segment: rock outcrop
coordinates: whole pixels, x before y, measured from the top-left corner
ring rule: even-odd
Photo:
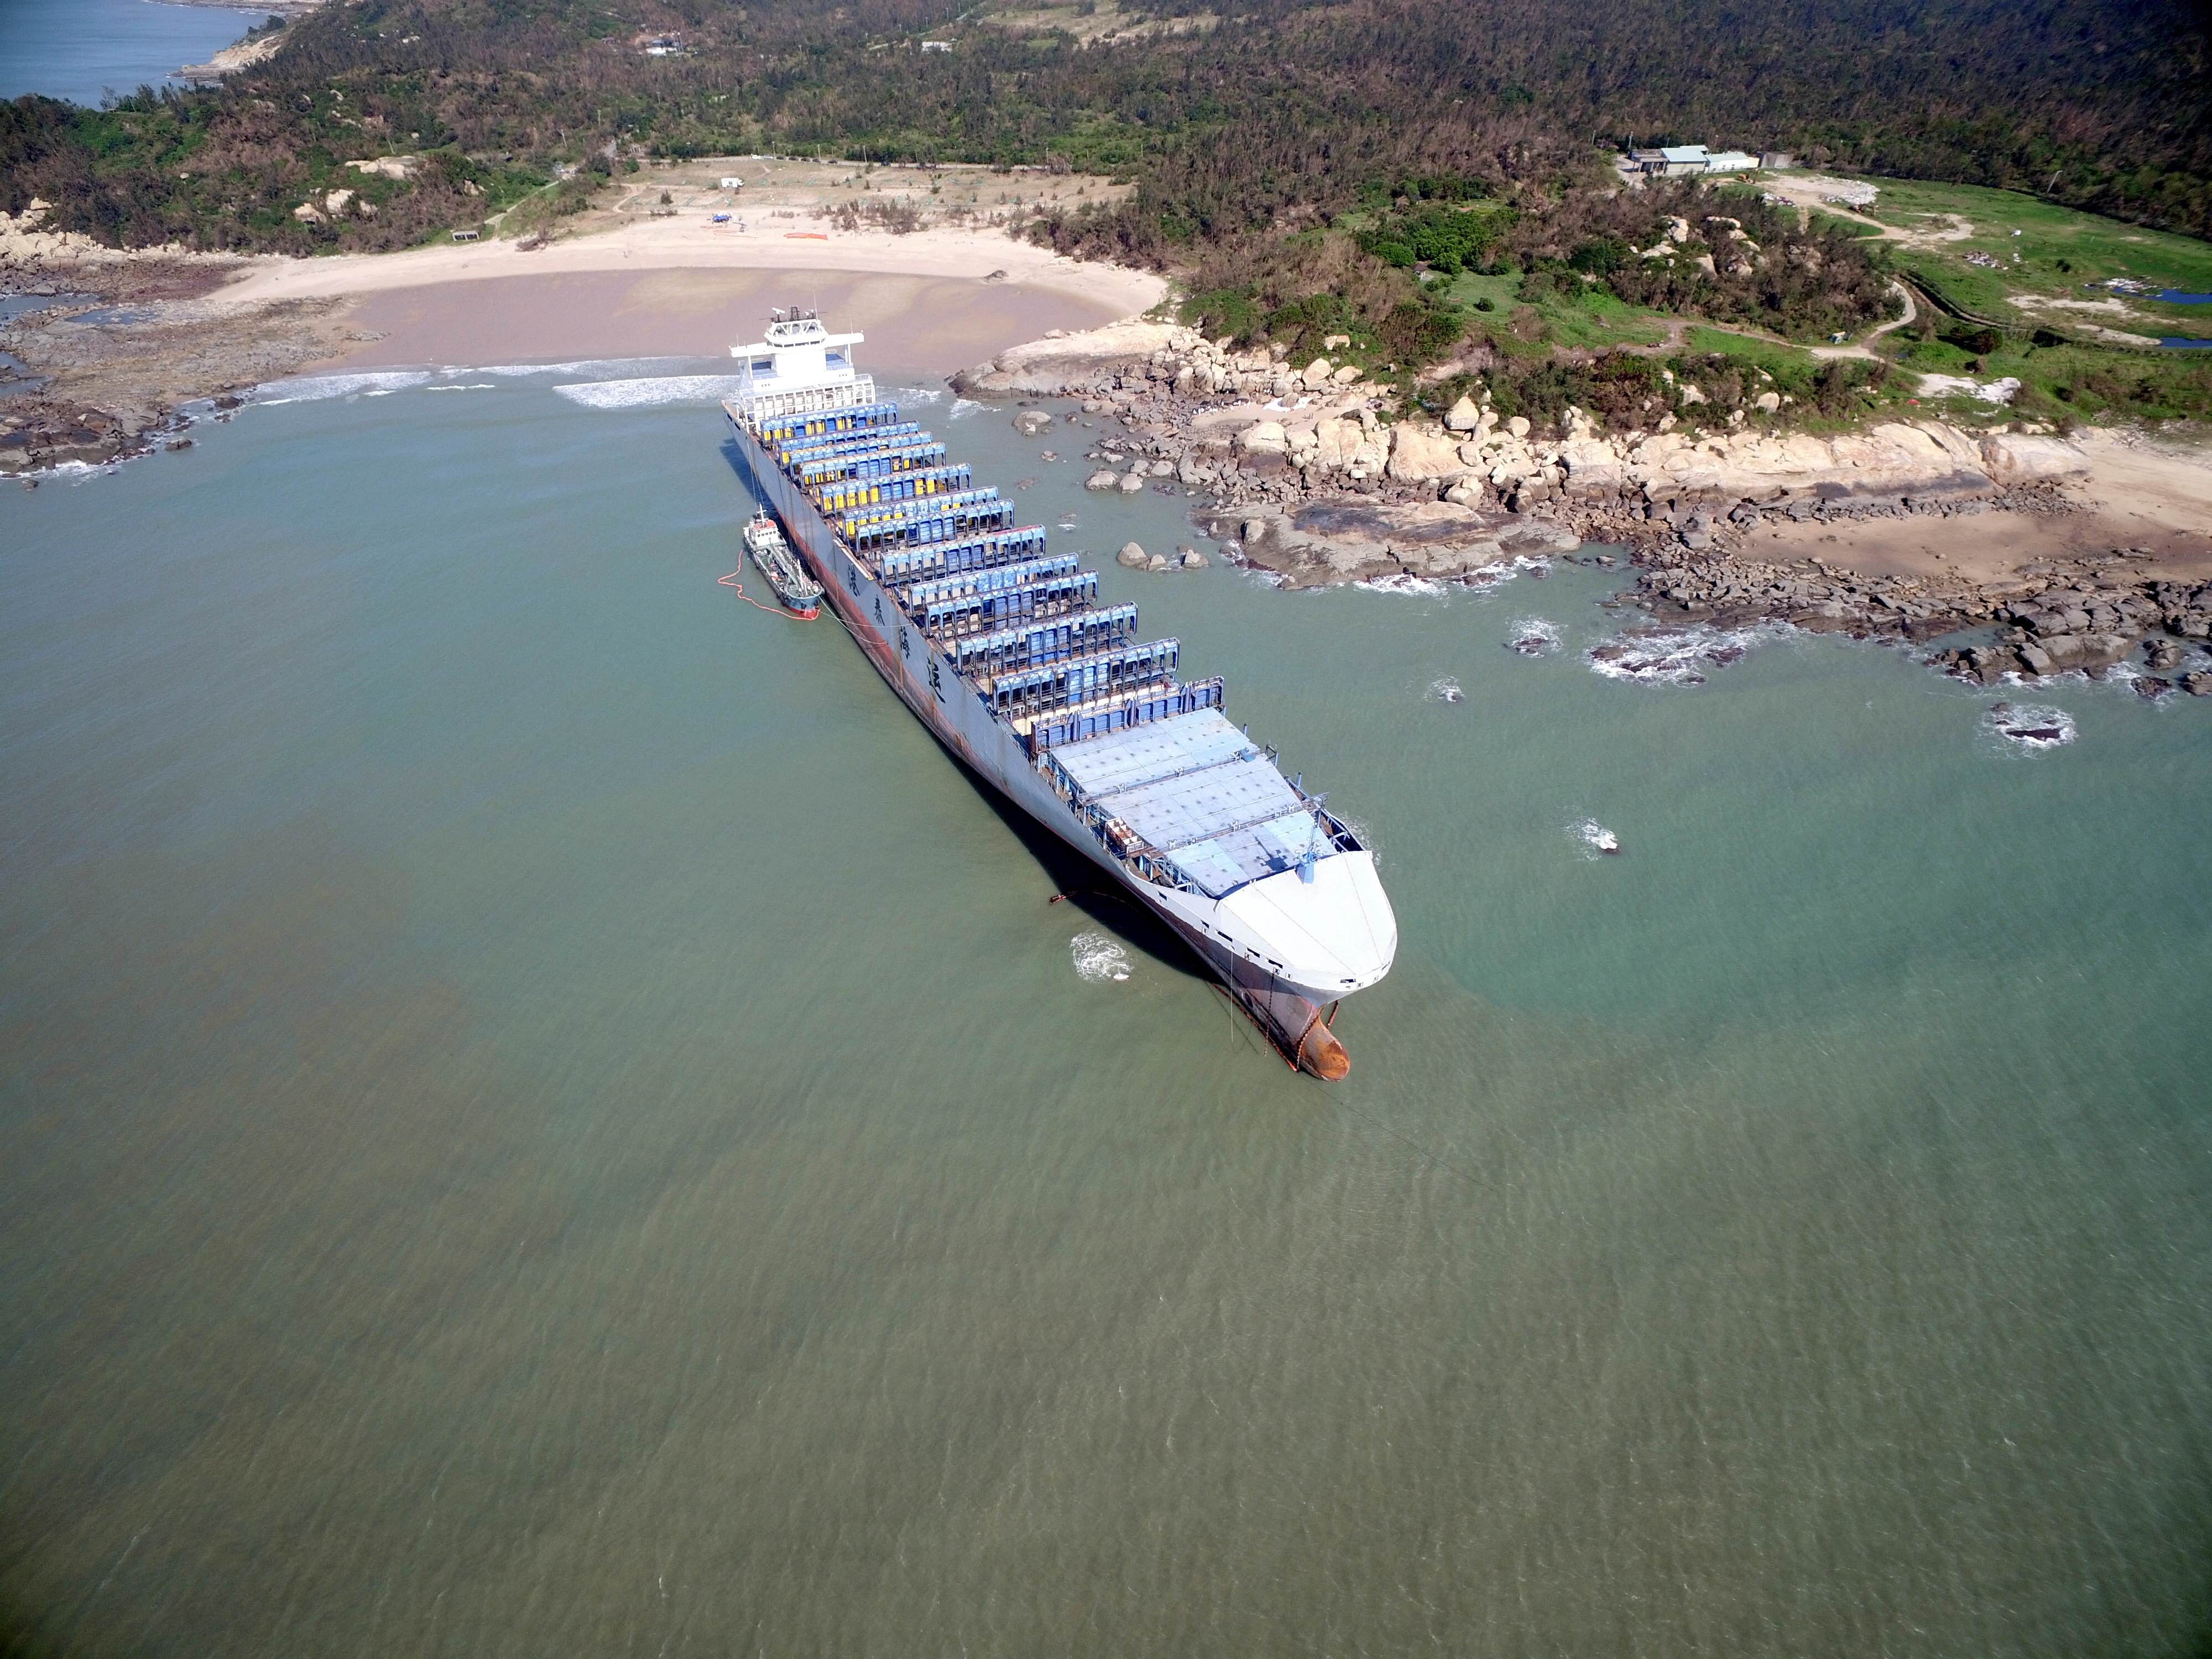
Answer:
[[[1189,349],[1200,343],[1194,331],[1165,324],[1129,320],[1096,330],[1025,343],[953,377],[954,388],[967,396],[1064,395],[1090,390],[1100,379],[1113,377],[1162,353]]]

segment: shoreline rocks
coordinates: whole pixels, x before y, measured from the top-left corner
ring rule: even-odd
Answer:
[[[1501,418],[1479,395],[1462,396],[1441,420],[1392,418],[1381,392],[1323,358],[1297,368],[1280,349],[1240,352],[1174,325],[1133,322],[1018,346],[953,379],[963,396],[1053,395],[1078,398],[1093,439],[1091,489],[1189,494],[1208,502],[1192,515],[1231,562],[1263,568],[1290,587],[1382,579],[1465,580],[1500,562],[1570,552],[1585,540],[1626,544],[1638,573],[1628,599],[1658,617],[1733,627],[1761,621],[1916,641],[1982,627],[1995,638],[1938,658],[1948,671],[1979,679],[2112,669],[2150,639],[2154,667],[2178,666],[2156,647],[2212,638],[2212,585],[2195,588],[2106,568],[2133,551],[2052,562],[2013,580],[1984,583],[1954,575],[1862,578],[1811,557],[1772,563],[1736,551],[1741,533],[1763,523],[1853,524],[1871,519],[2076,511],[2063,486],[2087,474],[2088,456],[2062,437],[2037,428],[1971,433],[1934,420],[1891,421],[1837,435],[1773,430],[1606,432],[1571,408],[1560,438],[1542,438],[1522,416]],[[2183,675],[2182,689],[2212,696],[2212,675]],[[2058,616],[2035,607],[2051,592],[2074,595]]]

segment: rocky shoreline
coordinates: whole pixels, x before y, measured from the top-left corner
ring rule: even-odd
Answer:
[[[1661,622],[1731,628],[1764,622],[1918,642],[1979,629],[1985,641],[1936,654],[1947,671],[1987,684],[2078,671],[2102,674],[2142,652],[2146,696],[2171,688],[2155,674],[2212,637],[2212,583],[2167,580],[2147,550],[2130,547],[2029,562],[1996,580],[1958,574],[1861,575],[1818,555],[1785,562],[1753,557],[1742,544],[1761,526],[2063,514],[2076,509],[2065,488],[2088,471],[2083,451],[2043,428],[1972,434],[1934,421],[1894,422],[1831,437],[1736,425],[1711,434],[1671,429],[1607,434],[1571,410],[1565,435],[1547,438],[1466,398],[1440,422],[1390,419],[1385,391],[1323,358],[1298,368],[1276,350],[1239,351],[1171,325],[1135,322],[1026,343],[954,377],[955,390],[971,398],[1079,398],[1094,489],[1189,494],[1198,501],[1193,521],[1231,561],[1261,568],[1284,586],[1474,579],[1505,561],[1571,551],[1586,540],[1626,546],[1637,569],[1630,599]],[[2212,672],[2182,678],[2192,695],[2212,695]],[[1051,417],[1024,408],[1016,422],[1040,434]],[[1756,412],[1778,417],[1780,398],[1769,394]]]
[[[67,465],[98,465],[186,443],[191,406],[235,407],[253,386],[337,353],[349,337],[342,324],[343,302],[291,301],[250,306],[216,302],[209,297],[257,262],[168,246],[129,250],[111,249],[80,234],[45,229],[46,204],[34,200],[19,215],[0,214],[0,298],[15,301],[0,331],[0,477],[34,474]]]

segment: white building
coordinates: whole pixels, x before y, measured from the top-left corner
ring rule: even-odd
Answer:
[[[1759,157],[1739,150],[1713,151],[1703,144],[1632,150],[1627,159],[1627,168],[1651,176],[1677,177],[1742,173],[1754,170],[1761,165]]]

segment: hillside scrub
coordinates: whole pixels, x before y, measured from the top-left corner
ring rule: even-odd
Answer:
[[[441,150],[484,172],[514,166],[543,185],[553,164],[774,149],[919,161],[1048,164],[1114,170],[1138,185],[1126,204],[1060,219],[1047,228],[1055,245],[1164,267],[1249,235],[1296,231],[1369,206],[1376,179],[1413,181],[1402,229],[1417,234],[1455,228],[1431,210],[1493,198],[1511,203],[1589,175],[1595,149],[1632,135],[1793,149],[1814,165],[2035,190],[2056,199],[2203,234],[2212,231],[2212,81],[2201,21],[2182,0],[2117,9],[2025,9],[1954,0],[1898,11],[1891,0],[1845,0],[1821,9],[1625,9],[1602,0],[1539,0],[1513,9],[1445,7],[1424,0],[1332,8],[1261,0],[1202,29],[1086,45],[1067,30],[1009,31],[949,0],[802,0],[771,9],[714,0],[641,0],[618,17],[594,0],[355,0],[293,21],[273,56],[222,87],[143,97],[119,119],[36,99],[16,100],[0,123],[0,206],[16,212],[35,194],[55,204],[52,222],[116,242],[283,248],[384,244],[392,206],[305,233],[285,222],[325,162]],[[642,37],[680,34],[677,55],[646,56]],[[1194,11],[1196,0],[1168,0],[1145,16]],[[951,39],[954,51],[921,54],[923,34]]]

